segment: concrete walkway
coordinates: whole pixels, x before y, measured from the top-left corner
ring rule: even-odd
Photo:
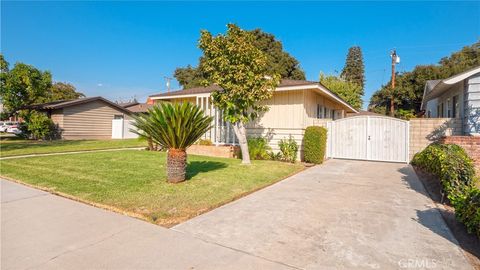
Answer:
[[[280,261],[293,267],[305,269],[397,269],[401,268],[420,269],[471,269],[456,241],[410,166],[402,164],[338,160],[330,160],[323,165],[312,168],[270,187],[176,226],[173,229],[206,241],[223,245],[274,261]]]
[[[7,181],[1,181],[1,269],[353,269],[397,269],[401,268],[420,269],[471,269],[456,242],[410,167],[400,164],[332,160],[321,166],[314,167],[274,185],[181,224],[170,230],[125,216],[89,206]]]

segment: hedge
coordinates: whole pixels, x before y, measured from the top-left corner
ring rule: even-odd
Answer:
[[[319,164],[323,163],[324,157],[325,157],[327,137],[327,131],[324,127],[316,126],[311,126],[306,128],[303,140],[304,140],[304,158],[305,162]]]
[[[464,149],[457,145],[453,144],[440,144],[434,143],[415,155],[411,163],[439,177],[442,188],[442,193],[447,196],[451,204],[455,209],[456,218],[466,225],[469,232],[474,232],[480,239],[480,190],[475,185],[475,171],[472,159],[470,159]]]

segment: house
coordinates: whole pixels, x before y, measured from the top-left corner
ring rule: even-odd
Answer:
[[[477,67],[442,80],[428,80],[425,86],[421,109],[425,111],[426,118],[455,118],[460,120],[462,125],[462,133],[465,135],[480,135],[480,67]]]
[[[358,113],[356,109],[318,82],[298,80],[282,80],[280,84],[274,91],[272,98],[262,102],[270,109],[246,127],[248,136],[259,136],[266,137],[274,151],[279,151],[278,142],[282,139],[292,136],[297,142],[301,146],[305,128],[312,125],[323,125],[328,121],[345,117],[347,113]],[[214,107],[210,96],[213,91],[221,90],[219,86],[213,85],[206,87],[198,87],[153,95],[148,98],[151,103],[166,102],[191,102],[201,107],[207,115],[215,117],[212,129],[204,135],[204,139],[210,139],[214,145],[234,144],[238,143],[231,124],[223,120],[222,112]],[[304,148],[300,147],[300,158]]]
[[[129,110],[102,97],[89,97],[65,101],[58,101],[31,106],[32,108],[46,113],[61,130],[61,137],[64,139],[110,139],[113,135],[112,126],[115,119],[120,121],[123,127],[124,119],[131,119]]]
[[[135,102],[130,102],[128,103],[119,103],[118,105],[122,106],[124,108],[135,114],[143,113],[147,113],[150,108],[154,106],[154,104],[143,103]]]

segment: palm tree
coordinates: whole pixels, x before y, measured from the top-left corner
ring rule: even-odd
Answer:
[[[187,102],[183,103],[162,103],[149,109],[148,116],[134,116],[135,121],[133,125],[138,129],[132,131],[143,137],[147,136],[153,140],[153,142],[168,150],[167,155],[167,181],[174,183],[183,182],[186,177],[186,163],[187,159],[186,148],[190,146],[194,143],[204,134],[210,129],[213,118],[208,116],[204,116],[203,111],[198,107],[190,103]]]

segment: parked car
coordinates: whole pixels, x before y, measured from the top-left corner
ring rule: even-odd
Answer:
[[[19,124],[18,122],[7,121],[5,122],[0,122],[0,132],[7,132],[8,134],[8,128],[13,127],[17,128],[18,130]],[[9,132],[12,133],[14,132]]]

